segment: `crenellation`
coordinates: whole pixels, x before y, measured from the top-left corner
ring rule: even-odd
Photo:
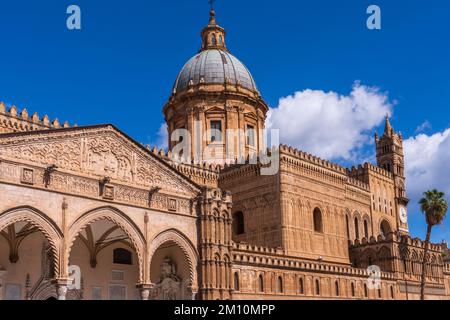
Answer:
[[[289,146],[281,144],[279,148],[281,152],[289,155],[299,159],[307,161],[313,164],[319,165],[320,167],[334,171],[341,174],[346,173],[346,169],[339,165],[323,159]]]
[[[237,265],[238,264],[243,263],[253,265],[260,265],[261,263],[272,267],[294,268],[298,271],[321,271],[324,273],[329,273],[343,275],[348,275],[366,277],[370,276],[370,272],[364,268],[354,268],[347,265],[341,265],[323,262],[319,262],[292,257],[287,257],[285,251],[280,249],[260,246],[251,246],[247,244],[239,243],[233,243],[233,257]],[[382,271],[381,274],[382,279],[390,279],[395,280],[395,276],[391,273]]]
[[[41,130],[50,129],[56,129],[61,128],[61,124],[59,122],[57,118],[51,122],[46,114],[41,120],[38,114],[39,113],[35,112],[30,116],[30,114],[26,108],[24,108],[19,112],[18,108],[14,105],[10,106],[7,110],[5,102],[0,102],[0,133],[17,132],[21,132]],[[70,127],[68,122],[66,121],[62,127],[66,128]]]

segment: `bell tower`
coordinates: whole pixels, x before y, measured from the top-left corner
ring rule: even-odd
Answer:
[[[393,175],[395,191],[395,196],[397,216],[399,225],[399,231],[408,233],[407,212],[406,207],[409,201],[406,195],[405,178],[404,170],[405,166],[404,162],[403,141],[402,133],[396,133],[392,127],[388,115],[386,117],[384,134],[380,138],[376,133],[375,136],[377,165],[389,172]]]

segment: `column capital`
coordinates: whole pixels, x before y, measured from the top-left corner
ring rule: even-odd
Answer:
[[[136,285],[136,288],[139,290],[140,294],[141,300],[149,300],[151,289],[152,291],[155,286],[155,284],[151,283],[140,283]]]
[[[73,283],[73,279],[67,278],[56,278],[58,279],[54,279],[52,282],[56,287],[57,294],[58,298],[58,300],[66,300],[66,295],[68,290],[68,286],[72,284]]]

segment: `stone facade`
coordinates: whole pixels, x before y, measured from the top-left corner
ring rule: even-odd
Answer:
[[[167,120],[169,136],[177,129],[186,129],[190,134],[188,145],[192,147],[189,153],[174,152],[180,137],[169,138],[169,152],[144,147],[112,125],[74,127],[34,115],[30,117],[26,111],[0,104],[0,299],[294,299],[418,299],[424,244],[420,239],[413,239],[408,235],[407,204],[402,137],[394,131],[387,118],[384,135],[376,137],[377,165],[367,163],[349,169],[282,144],[268,151],[278,170],[268,176],[262,173],[266,165],[258,157],[265,149],[263,133],[268,108],[248,71],[228,50],[225,44],[225,30],[216,24],[215,13],[211,12],[209,25],[203,30],[201,52],[181,72],[163,112]],[[446,246],[432,244],[427,258],[426,293],[427,299],[446,299],[450,294],[450,263],[444,257]],[[212,157],[196,158],[194,151],[199,146],[213,149]],[[224,133],[227,129],[237,130],[235,137]],[[371,273],[373,265],[379,267],[379,275]],[[232,139],[231,155],[225,153]],[[379,286],[371,286],[373,279],[379,280]],[[219,131],[210,133],[212,126]]]

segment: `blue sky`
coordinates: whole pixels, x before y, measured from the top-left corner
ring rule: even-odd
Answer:
[[[164,120],[161,110],[168,97],[177,74],[183,65],[200,47],[200,30],[208,21],[208,5],[206,0],[186,1],[150,1],[146,0],[110,1],[99,0],[47,1],[3,1],[0,7],[0,31],[2,48],[0,52],[0,100],[14,104],[29,111],[83,125],[99,123],[113,123],[140,142],[149,143],[157,141],[157,131]],[[415,130],[427,120],[430,125],[421,131],[428,136],[444,132],[450,125],[449,111],[450,101],[450,2],[446,0],[435,0],[432,5],[420,0],[402,1],[327,0],[303,1],[294,0],[260,1],[217,0],[216,8],[218,21],[227,31],[228,47],[251,71],[265,100],[274,108],[278,107],[279,99],[307,89],[311,89],[348,95],[357,79],[366,86],[379,88],[379,92],[386,95],[393,106],[393,126],[404,133],[405,138],[414,137],[419,133]],[[66,27],[66,8],[71,4],[79,5],[82,12],[82,31],[69,31]],[[371,4],[378,4],[382,11],[382,28],[379,32],[366,29],[366,8]],[[424,236],[423,218],[412,205],[409,212],[412,235]],[[434,238],[435,242],[449,237],[445,226],[437,228]]]

